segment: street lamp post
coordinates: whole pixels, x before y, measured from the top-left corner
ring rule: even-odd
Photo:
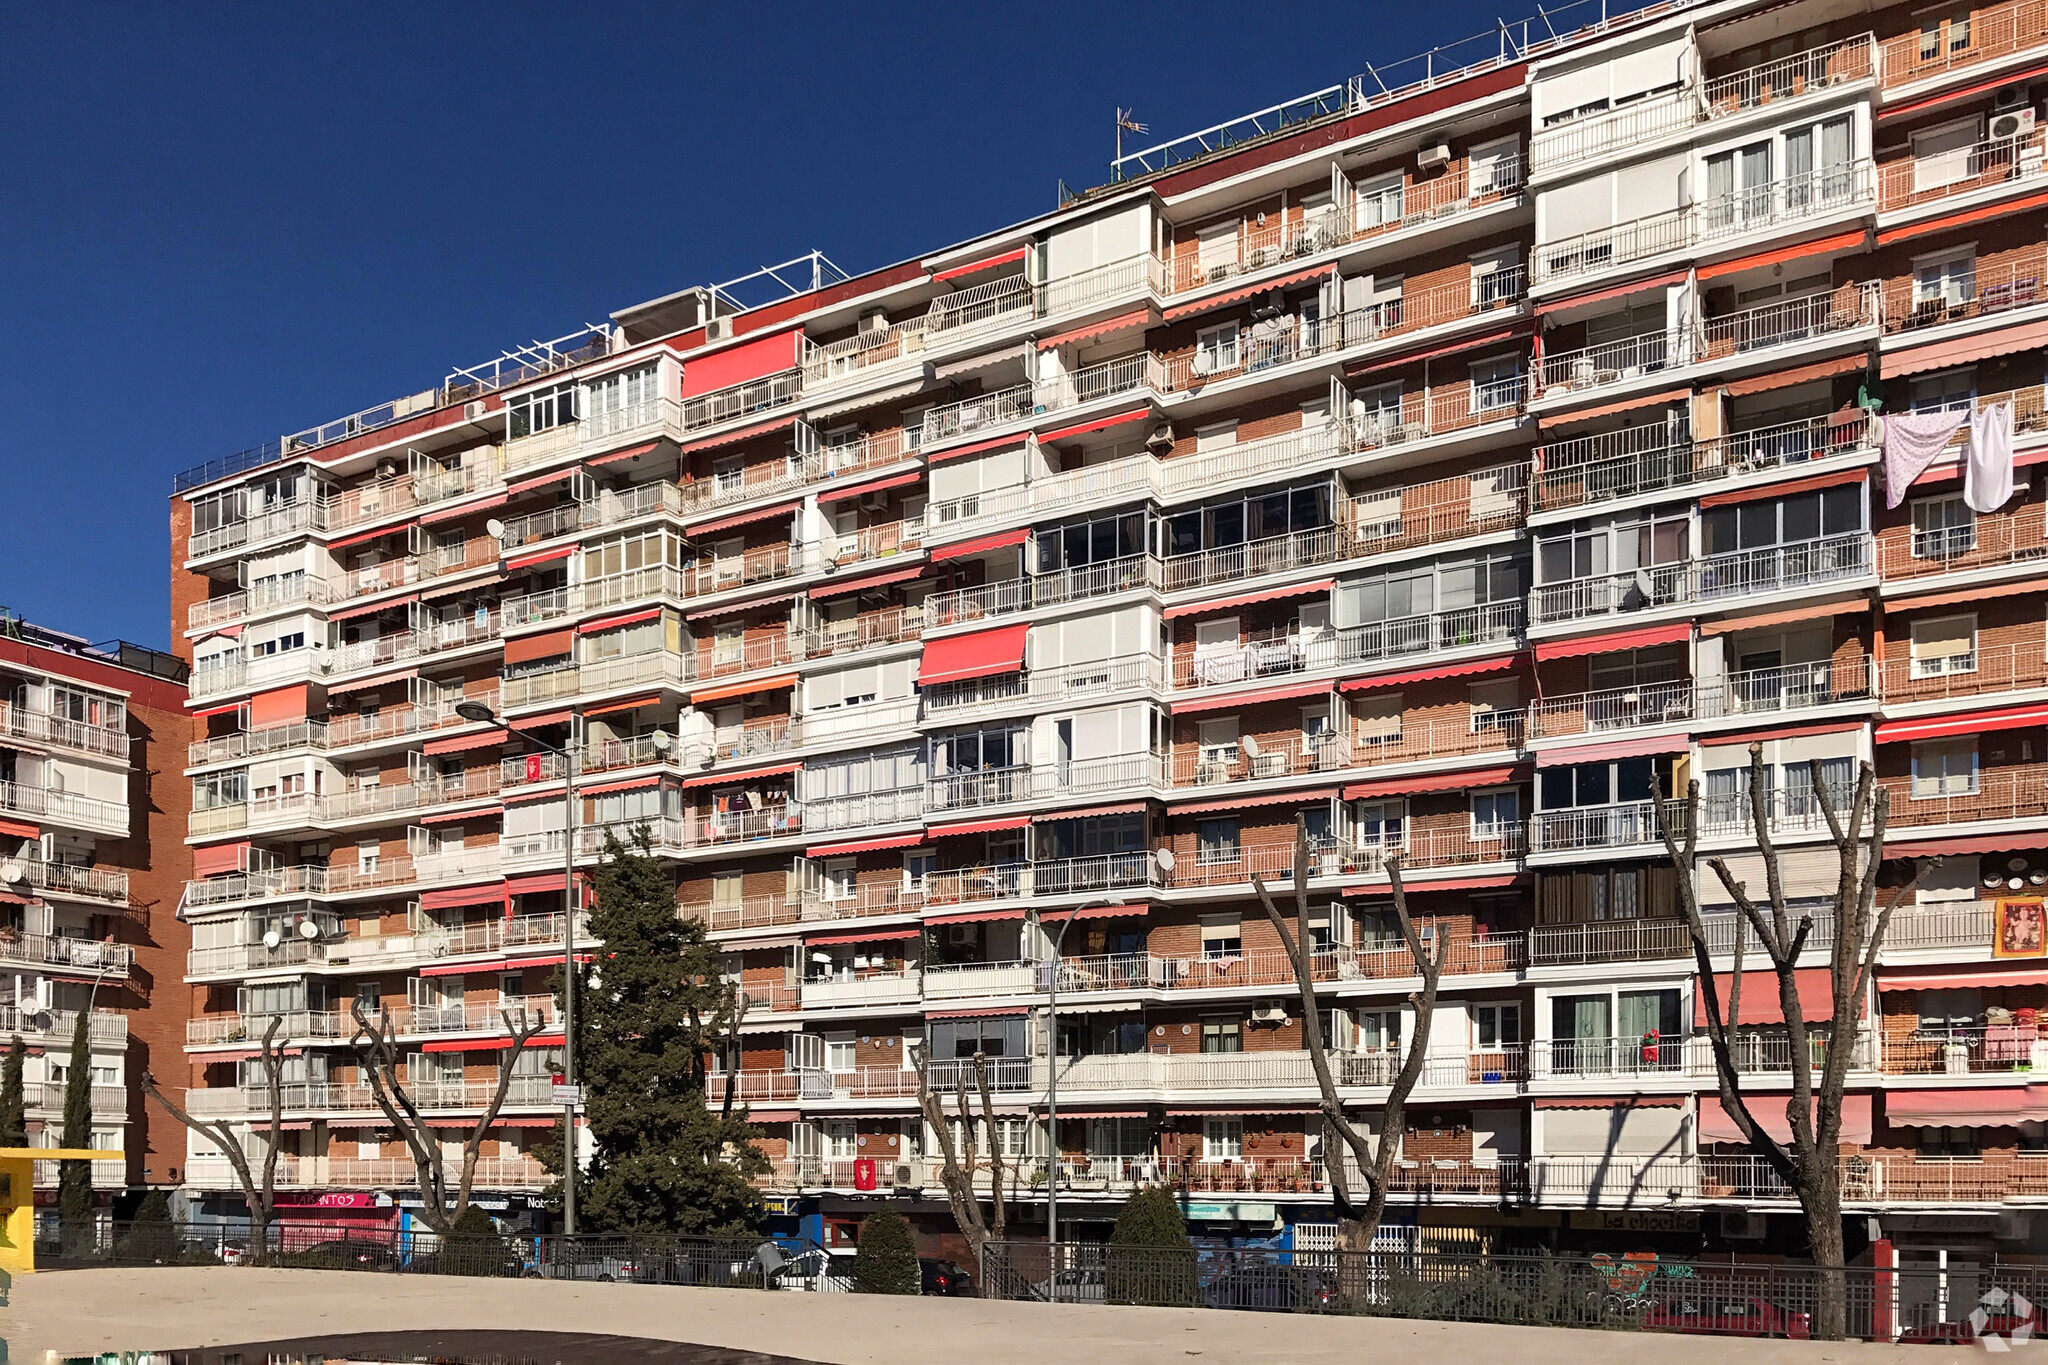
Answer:
[[[575,735],[576,717],[571,713],[569,745],[561,749],[527,734],[526,739],[561,758],[564,772],[565,814],[564,834],[563,995],[564,1083],[573,1089],[577,1083],[575,1040],[575,924],[577,912],[575,885],[576,838],[580,813],[577,801],[578,764]],[[577,1232],[575,1100],[563,1104],[564,1146],[563,1192],[564,1232],[573,1235]],[[455,705],[455,713],[469,722],[496,723],[500,719],[486,703],[465,700]],[[665,732],[656,731],[651,740],[656,753],[665,753],[673,743]]]

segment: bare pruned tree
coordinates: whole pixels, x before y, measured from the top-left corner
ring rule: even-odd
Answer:
[[[1310,848],[1305,826],[1297,820],[1293,869],[1296,920],[1291,932],[1262,876],[1253,874],[1253,887],[1290,960],[1300,995],[1304,1041],[1319,1090],[1325,1129],[1325,1163],[1338,1218],[1338,1249],[1368,1251],[1385,1210],[1393,1164],[1398,1154],[1406,1103],[1419,1080],[1426,1058],[1435,1003],[1448,944],[1440,934],[1433,953],[1427,950],[1408,910],[1399,854],[1385,859],[1399,931],[1414,963],[1422,986],[1408,996],[1417,1018],[1383,1107],[1381,1127],[1376,1139],[1360,1131],[1345,1114],[1326,1046],[1315,990],[1314,964],[1309,931]],[[1368,1186],[1362,1203],[1353,1195],[1347,1167],[1354,1162]]]
[[[1674,872],[1692,943],[1721,1106],[1746,1143],[1795,1194],[1806,1217],[1812,1260],[1823,1269],[1844,1266],[1840,1145],[1843,1090],[1855,1051],[1855,1025],[1893,913],[1940,858],[1923,860],[1914,876],[1877,906],[1878,879],[1889,812],[1889,793],[1876,783],[1871,764],[1862,762],[1845,825],[1817,758],[1810,765],[1811,792],[1837,850],[1839,869],[1829,956],[1832,1013],[1816,1086],[1813,1067],[1797,1064],[1814,1056],[1795,973],[1816,928],[1811,912],[1801,911],[1795,923],[1787,898],[1779,854],[1772,837],[1771,803],[1761,743],[1750,744],[1748,815],[1765,879],[1765,900],[1760,905],[1719,855],[1706,861],[1737,908],[1728,1004],[1724,1010],[1712,961],[1714,950],[1702,912],[1695,870],[1701,793],[1697,779],[1688,784],[1681,829],[1673,830],[1664,793],[1652,782],[1660,835]],[[1753,935],[1775,976],[1788,1053],[1790,1090],[1784,1114],[1790,1142],[1777,1139],[1749,1108],[1737,1055],[1744,938]],[[1846,1303],[1840,1292],[1821,1296],[1814,1326],[1818,1337],[1838,1340],[1846,1330]]]
[[[268,1258],[269,1229],[273,1219],[276,1172],[281,1149],[283,1097],[282,1089],[283,1053],[275,1042],[284,1019],[273,1015],[262,1039],[258,1056],[266,1079],[269,1125],[260,1181],[256,1178],[245,1150],[227,1120],[202,1121],[166,1096],[153,1076],[145,1071],[140,1080],[142,1091],[175,1119],[190,1130],[208,1139],[228,1160],[242,1188],[251,1223],[248,1255],[258,1263]]]
[[[440,1145],[432,1136],[434,1126],[423,1115],[401,1076],[404,1061],[388,1006],[373,1020],[359,997],[351,1009],[357,1031],[352,1041],[378,1107],[405,1142],[412,1157],[422,1200],[421,1217],[436,1234],[449,1235],[471,1198],[482,1141],[496,1121],[511,1088],[517,1061],[530,1040],[548,1026],[545,1016],[538,1011],[499,1014],[512,1041],[500,1054],[498,1073],[491,1098],[465,1140],[460,1174],[451,1191]]]
[[[988,1138],[986,1164],[982,1160],[967,1088],[966,1068],[955,1066],[953,1079],[960,1129],[957,1145],[945,1111],[943,1091],[935,1091],[930,1084],[930,1060],[921,1047],[916,1054],[920,1111],[926,1124],[934,1131],[941,1156],[941,1179],[951,1211],[980,1272],[983,1249],[990,1241],[1002,1242],[1007,1230],[1007,1203],[1004,1189],[1005,1165],[997,1138],[987,1056],[978,1049],[970,1061]],[[985,1167],[991,1176],[991,1213],[985,1216],[975,1188],[975,1175]]]

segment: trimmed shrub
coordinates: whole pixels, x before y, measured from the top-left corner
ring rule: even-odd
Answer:
[[[1107,1251],[1105,1294],[1108,1302],[1160,1306],[1199,1305],[1196,1259],[1177,1200],[1171,1190],[1161,1185],[1134,1191],[1120,1212]]]
[[[486,1277],[495,1277],[505,1273],[508,1251],[489,1214],[471,1203],[463,1209],[450,1232],[441,1242],[435,1268],[439,1274]]]
[[[910,1227],[902,1215],[894,1209],[883,1207],[865,1218],[861,1225],[857,1251],[850,1271],[855,1292],[874,1294],[916,1295],[921,1293],[921,1276]]]
[[[176,1263],[181,1257],[181,1241],[173,1224],[167,1193],[159,1189],[150,1189],[135,1211],[131,1227],[118,1251],[122,1258],[157,1263]]]

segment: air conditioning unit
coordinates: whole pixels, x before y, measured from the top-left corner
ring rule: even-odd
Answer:
[[[1277,290],[1261,297],[1252,308],[1251,315],[1255,321],[1264,321],[1279,317],[1284,311],[1284,301],[1281,293]]]
[[[886,330],[889,324],[886,312],[882,310],[872,310],[861,315],[858,324],[858,332],[863,335]]]
[[[1719,1230],[1722,1238],[1730,1240],[1761,1240],[1766,1234],[1766,1216],[1759,1212],[1740,1210],[1723,1210],[1719,1216]]]
[[[1994,141],[2011,141],[2031,135],[2036,126],[2037,112],[2031,106],[1996,114],[1991,120],[1989,126],[1989,138]]]
[[[1256,1023],[1275,1024],[1284,1023],[1287,1017],[1287,1010],[1281,1005],[1267,1005],[1254,1008],[1251,1013],[1251,1020]]]
[[[2017,109],[2025,103],[2025,87],[2015,84],[2003,87],[1995,92],[1993,109],[1995,113]],[[1998,136],[1994,131],[1993,136]]]
[[[480,420],[485,414],[487,404],[481,400],[466,402],[464,409],[464,420],[469,421]]]
[[[895,1185],[900,1188],[906,1188],[915,1186],[919,1183],[916,1178],[916,1168],[910,1164],[898,1164],[895,1169]]]
[[[962,924],[947,926],[947,943],[951,946],[957,946],[969,944],[973,941],[974,930],[972,925]]]
[[[1452,157],[1448,141],[1437,141],[1423,146],[1418,154],[1418,166],[1425,170],[1447,165]]]
[[[733,320],[729,315],[710,318],[706,324],[706,342],[717,342],[731,339],[734,334],[733,327]]]
[[[1162,455],[1171,451],[1175,440],[1174,431],[1170,424],[1162,423],[1151,432],[1146,441],[1147,449],[1156,455]]]

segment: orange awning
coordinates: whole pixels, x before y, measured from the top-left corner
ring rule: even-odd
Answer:
[[[1391,779],[1348,785],[1342,791],[1344,800],[1352,800],[1493,787],[1514,779],[1517,770],[1511,766]]]
[[[1170,807],[1169,813],[1177,816],[1292,803],[1311,803],[1331,800],[1339,795],[1339,788],[1331,787],[1304,791],[1292,791],[1208,801]]]
[[[1329,694],[1331,684],[1326,681],[1297,683],[1245,692],[1224,694],[1175,703],[1171,707],[1172,714],[1179,715],[1219,709],[1241,707],[1265,702]]]
[[[1278,278],[1240,287],[1190,303],[1168,308],[1163,315],[1163,320],[1170,323],[1279,289],[1286,288],[1335,273],[1337,267],[1327,263],[1318,267],[1292,273]]]
[[[775,691],[794,686],[798,679],[795,673],[786,673],[763,679],[724,684],[694,691],[690,695],[691,704],[695,705],[758,692]]]
[[[2027,350],[2038,350],[2048,343],[2048,320],[2021,327],[2000,328],[1945,342],[1886,354],[1882,359],[1881,374],[1886,379],[1958,366]]]
[[[1697,276],[1701,281],[1750,269],[1802,260],[1820,253],[1862,248],[1865,237],[1861,229],[1817,240],[1699,268]]]
[[[1540,661],[1583,656],[1625,649],[1636,649],[1671,643],[1682,643],[1690,641],[1692,628],[1690,622],[1676,622],[1667,624],[1592,636],[1542,642],[1535,646],[1535,657]]]
[[[1042,339],[1035,344],[1042,351],[1135,328],[1149,327],[1155,323],[1155,316],[1149,308],[1142,308]]]
[[[1776,370],[1748,378],[1732,381],[1724,386],[1729,396],[1740,397],[1770,391],[1854,372],[1862,372],[1868,367],[1864,354],[1859,353],[1795,368]]]
[[[1566,413],[1555,414],[1546,419],[1546,425],[1583,421],[1633,410],[1641,407],[1690,399],[1691,391],[1687,388],[1677,388],[1620,400],[1596,407],[1576,409]]]
[[[714,533],[747,524],[793,513],[800,508],[801,502],[791,501],[735,514],[725,517],[684,527],[684,534],[690,538]]]
[[[1782,483],[1757,485],[1700,497],[1701,509],[1792,495],[1838,486],[1862,483],[1866,476],[1866,470],[1854,469]]]
[[[1453,677],[1476,675],[1509,670],[1517,664],[1520,655],[1510,655],[1504,657],[1348,680],[1339,683],[1339,691],[1351,693],[1387,687],[1401,686]]]
[[[1118,413],[1042,433],[1038,438],[1041,444],[1050,444],[1149,417],[1153,411],[1148,404]]]

